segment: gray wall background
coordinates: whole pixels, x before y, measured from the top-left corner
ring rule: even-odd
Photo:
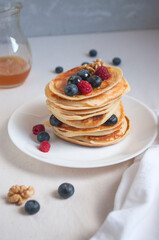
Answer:
[[[21,0],[23,7],[21,14],[21,24],[24,30],[26,36],[32,36],[57,35],[85,33],[100,32],[120,30],[148,29],[159,28],[159,0]],[[8,1],[6,0],[0,0],[1,2]]]

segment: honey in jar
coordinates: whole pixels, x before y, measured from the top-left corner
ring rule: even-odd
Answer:
[[[19,2],[12,2],[4,1],[4,3],[0,5],[0,88],[10,88],[20,86],[24,82],[28,75],[31,69],[32,63],[32,56],[30,47],[29,43],[22,30],[20,23],[20,12],[23,5]]]
[[[27,77],[29,73],[31,68],[23,58],[14,56],[8,56],[6,57],[0,57],[0,88],[15,87],[22,84],[25,80]]]

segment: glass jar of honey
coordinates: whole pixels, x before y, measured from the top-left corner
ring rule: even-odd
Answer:
[[[20,13],[22,6],[21,2],[13,3],[9,2],[8,4],[6,0],[6,4],[0,4],[0,88],[7,88],[16,87],[24,83],[31,69],[32,63],[32,57],[30,47],[27,39],[24,35],[20,25]]]

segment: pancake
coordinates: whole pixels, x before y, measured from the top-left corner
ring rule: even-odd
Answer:
[[[120,101],[118,100],[119,101],[115,101],[109,108],[105,109],[102,109],[101,112],[99,108],[98,111],[88,114],[83,115],[85,114],[80,115],[80,113],[78,114],[79,113],[75,114],[71,114],[68,110],[68,113],[66,114],[61,112],[61,111],[54,107],[48,102],[46,104],[48,108],[54,116],[55,115],[58,119],[73,120],[82,120],[93,117],[94,116],[101,115],[107,113],[108,113],[116,107],[117,104],[118,106]]]
[[[82,129],[73,127],[63,123],[60,126],[56,127],[51,126],[48,121],[45,124],[45,126],[49,127],[56,128],[57,132],[58,132],[62,135],[70,137],[84,135],[96,135],[94,136],[106,135],[103,133],[108,132],[112,132],[120,126],[124,118],[124,109],[122,104],[121,103],[121,107],[116,110],[116,115],[118,119],[118,121],[115,125],[111,126],[109,126],[104,123],[101,125],[97,127],[93,128],[88,128]]]
[[[69,142],[85,146],[96,147],[100,147],[114,144],[119,142],[127,136],[130,130],[130,120],[125,116],[124,109],[121,99],[122,95],[130,91],[130,87],[127,81],[122,77],[123,75],[122,71],[118,68],[111,66],[107,66],[101,59],[97,59],[91,63],[77,67],[58,75],[49,83],[45,86],[46,105],[53,118],[51,116],[51,123],[56,126],[50,125],[49,121],[44,123],[46,127],[51,127],[56,136]],[[100,87],[94,89],[88,94],[78,94],[74,96],[67,96],[64,91],[67,84],[68,79],[82,69],[86,69],[92,76],[99,67],[107,67],[111,77],[109,79],[102,81]],[[107,121],[109,118],[109,124]]]
[[[67,141],[73,143],[85,146],[94,147],[101,147],[110,145],[115,144],[125,139],[128,134],[130,130],[130,122],[128,118],[126,117],[125,116],[125,121],[123,121],[121,129],[107,135],[101,136],[82,136],[70,137],[66,137],[60,134],[56,131],[56,128],[54,129],[53,130],[56,136],[57,136],[62,139]]]
[[[83,66],[78,66],[80,67],[77,67],[65,72],[58,75],[49,83],[49,87],[50,91],[61,98],[73,101],[77,101],[94,97],[99,95],[107,91],[117,84],[121,79],[123,75],[123,74],[120,68],[115,67],[111,66],[107,66],[107,68],[110,74],[110,78],[104,81],[102,81],[102,83],[99,88],[95,88],[91,93],[83,95],[78,94],[75,96],[69,96],[65,94],[64,90],[67,84],[67,79],[73,75],[77,75],[76,74],[79,70],[84,69]]]
[[[84,136],[101,136],[109,134],[114,132],[115,131],[119,130],[121,127],[122,121],[121,123],[115,126],[116,127],[108,128],[109,127],[105,124],[103,124],[100,126],[95,128],[81,129],[76,128],[68,126],[69,125],[63,124],[63,126],[61,127],[53,127],[51,128],[56,128],[56,130],[59,134],[67,137]]]
[[[62,118],[61,117],[61,116],[54,114],[54,116],[60,120],[62,122],[68,125],[78,128],[93,128],[99,126],[105,122],[114,114],[115,114],[116,111],[118,107],[121,107],[121,104],[117,104],[119,105],[115,105],[113,109],[111,109],[111,111],[107,113],[91,117],[86,119],[80,120],[69,120]]]
[[[60,112],[61,114],[68,115],[83,115],[100,112],[100,111],[105,110],[107,111],[112,105],[112,104],[116,104],[114,103],[121,100],[119,99],[116,100],[111,103],[101,107],[88,109],[84,110],[79,109],[75,110],[71,110],[63,109],[48,100],[46,100],[46,105],[50,105],[51,108],[55,109],[55,110]]]
[[[57,106],[63,109],[72,110],[83,110],[105,106],[108,104],[110,104],[114,101],[120,98],[121,98],[122,95],[130,91],[130,87],[127,81],[123,78],[114,86],[114,87],[106,92],[99,95],[95,97],[93,97],[89,99],[85,99],[80,101],[72,101],[60,98],[50,91],[49,86],[49,84],[48,83],[45,89],[45,94],[48,100],[52,102]]]

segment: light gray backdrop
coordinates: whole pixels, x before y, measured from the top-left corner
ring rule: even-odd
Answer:
[[[30,36],[57,35],[69,34],[84,33],[99,32],[119,30],[146,29],[150,29],[159,28],[159,0],[21,0],[23,7],[21,14],[21,23],[25,33],[25,35]],[[0,3],[4,2],[8,0],[0,0]]]

